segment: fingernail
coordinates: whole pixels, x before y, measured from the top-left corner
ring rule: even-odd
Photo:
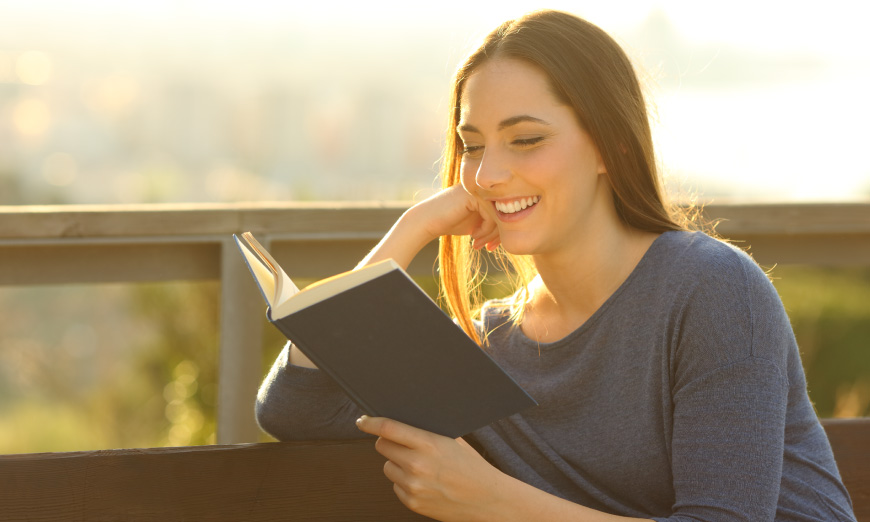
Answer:
[[[368,416],[364,415],[360,417],[356,420],[356,425],[359,426],[360,426],[364,419],[365,418]]]

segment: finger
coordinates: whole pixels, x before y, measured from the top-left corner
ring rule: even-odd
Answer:
[[[399,485],[403,483],[406,479],[406,474],[404,470],[397,464],[389,460],[384,464],[383,470],[384,474],[389,480],[395,484]]]
[[[402,463],[405,462],[413,450],[405,446],[392,441],[383,437],[378,437],[375,443],[375,448],[377,452],[386,458],[401,466]]]
[[[481,248],[481,247],[497,238],[499,234],[497,227],[484,225],[485,226],[477,226],[471,235],[473,246],[475,248]]]
[[[498,229],[494,229],[487,234],[480,238],[480,240],[488,244],[493,242],[499,240],[500,236]]]
[[[485,235],[497,230],[497,223],[484,214],[479,214],[480,219],[476,223],[472,233],[473,236],[478,237]]]
[[[371,417],[364,415],[357,420],[357,427],[362,431],[389,440],[406,447],[413,448],[419,447],[428,444],[429,438],[438,436],[431,433],[394,420],[381,417]]]
[[[477,249],[485,247],[490,251],[494,250],[500,243],[500,235],[497,229],[481,237],[475,238],[473,245]]]
[[[405,484],[406,478],[403,471],[400,467],[389,461],[384,465],[384,474],[393,484],[393,490],[399,500],[410,509],[412,507],[408,504],[413,501],[413,497],[410,492],[406,489]]]
[[[417,507],[411,495],[398,483],[394,483],[393,489],[399,501],[409,509],[416,512]]]
[[[393,490],[399,501],[412,511],[423,514],[424,504],[425,490],[419,482],[405,480],[401,478],[398,480],[393,481]]]

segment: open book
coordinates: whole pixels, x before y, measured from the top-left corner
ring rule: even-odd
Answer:
[[[446,436],[459,437],[537,403],[509,376],[391,259],[316,282],[300,291],[275,260],[249,232],[240,237],[234,236],[244,258],[268,305],[267,318],[314,363],[331,377],[367,415],[387,417]]]

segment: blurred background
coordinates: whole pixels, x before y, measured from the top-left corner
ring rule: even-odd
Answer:
[[[502,21],[539,7],[569,10],[603,27],[626,47],[648,87],[660,160],[672,195],[718,202],[850,202],[870,200],[870,125],[870,43],[860,3],[839,1],[817,4],[736,1],[725,4],[667,1],[589,2],[442,2],[397,8],[388,3],[155,0],[148,2],[0,0],[0,205],[95,204],[335,200],[417,200],[435,190],[452,71],[479,39]],[[218,283],[184,283],[0,287],[0,453],[213,443],[219,297]],[[810,393],[821,417],[870,415],[870,269],[785,266],[774,269],[774,281],[793,320],[810,382]],[[282,342],[269,330],[264,371]]]

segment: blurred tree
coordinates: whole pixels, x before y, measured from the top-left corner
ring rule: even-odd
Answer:
[[[870,415],[870,268],[828,268],[797,266],[783,266],[773,269],[773,280],[792,322],[805,367],[810,395],[820,417],[850,417]]]
[[[219,282],[176,282],[170,283],[81,287],[57,287],[9,290],[0,294],[0,351],[0,445],[1,453],[206,444],[215,443],[219,317]],[[806,371],[810,395],[820,417],[845,416],[870,416],[870,268],[838,269],[781,265],[772,271],[773,280],[793,324]],[[264,326],[263,371],[264,375],[287,340],[276,329]],[[502,297],[508,291],[493,274],[482,289],[487,297]],[[434,297],[436,290],[435,278],[417,278],[422,287]],[[99,320],[117,322],[112,330]],[[63,318],[45,323],[43,316]]]
[[[148,382],[147,388],[152,390],[152,396],[146,404],[151,406],[132,416],[122,429],[147,430],[151,433],[151,439],[160,445],[180,446],[215,443],[215,411],[217,375],[219,319],[219,287],[216,283],[159,284],[138,286],[131,293],[132,309],[153,325],[156,335],[137,351],[142,354],[134,364],[137,374]]]

